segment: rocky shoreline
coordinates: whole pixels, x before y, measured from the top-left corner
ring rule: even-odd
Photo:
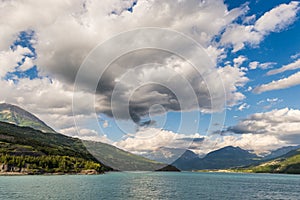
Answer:
[[[27,168],[21,168],[14,166],[6,164],[0,164],[0,176],[13,176],[32,175],[94,175],[103,174],[103,172],[99,172],[94,169],[88,169],[82,170],[79,172],[55,172],[51,173],[47,172],[43,172],[43,170],[35,170]]]
[[[30,173],[22,172],[0,172],[0,176],[17,176],[34,175],[98,175],[103,174],[105,173],[100,173],[96,171],[92,170],[84,170],[78,173],[66,173],[62,172],[48,173],[34,173],[28,172]]]

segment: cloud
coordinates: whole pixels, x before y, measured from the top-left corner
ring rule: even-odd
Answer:
[[[294,2],[280,5],[280,10],[291,14],[280,14],[280,18],[276,18],[276,23],[268,24],[268,16],[278,12],[276,8],[256,21],[254,15],[245,20],[249,25],[236,24],[236,19],[246,14],[248,7],[244,6],[229,10],[224,2],[220,0],[205,1],[191,0],[174,2],[170,0],[154,1],[141,0],[129,11],[136,1],[107,1],[86,1],[78,0],[74,2],[59,0],[49,2],[29,0],[30,1],[3,1],[0,10],[1,14],[0,25],[2,32],[0,40],[1,62],[0,75],[2,79],[6,73],[16,70],[15,65],[29,49],[18,47],[13,51],[9,49],[21,31],[27,31],[34,34],[34,40],[32,44],[38,56],[34,61],[26,58],[20,70],[29,69],[32,64],[36,64],[39,72],[39,77],[35,79],[20,78],[15,82],[11,80],[1,80],[1,92],[0,101],[4,101],[17,104],[32,112],[57,130],[65,134],[76,136],[77,130],[73,121],[72,102],[73,94],[73,85],[80,66],[90,51],[98,44],[121,32],[144,27],[156,27],[172,29],[185,34],[201,44],[213,62],[200,76],[190,63],[167,52],[148,50],[132,52],[115,60],[104,73],[99,82],[96,94],[92,91],[78,91],[75,95],[81,98],[75,114],[80,119],[79,130],[86,130],[81,133],[93,133],[93,128],[85,127],[85,123],[92,119],[94,110],[89,109],[91,104],[87,99],[96,99],[95,104],[96,111],[114,117],[112,107],[117,114],[116,118],[125,119],[131,119],[136,122],[140,122],[142,117],[148,117],[149,109],[156,104],[162,105],[164,109],[158,110],[154,114],[161,114],[168,111],[189,111],[197,109],[203,112],[215,112],[224,109],[225,104],[230,107],[238,104],[246,97],[238,90],[248,82],[245,71],[237,67],[243,63],[245,58],[239,57],[234,61],[235,66],[218,67],[215,63],[226,56],[226,50],[223,44],[233,44],[235,51],[242,48],[245,43],[258,44],[268,32],[281,30],[293,22],[298,4]],[[203,55],[193,55],[193,50],[177,41],[177,48],[194,57],[199,61],[203,60]],[[132,40],[124,40],[105,50],[107,54],[113,52],[121,46],[132,45]],[[86,74],[85,78],[81,84],[89,88],[90,79],[95,76],[95,68],[91,68]],[[156,42],[166,44],[170,46],[175,45],[161,35]],[[170,132],[164,132],[165,137],[170,139],[174,135]],[[220,43],[215,40],[216,36],[220,36],[224,32]],[[136,143],[137,149],[142,144]],[[227,97],[226,102],[223,96]]]
[[[72,110],[72,106],[73,88],[67,85],[65,85],[55,79],[41,78],[36,79],[22,78],[15,82],[12,80],[0,80],[1,90],[0,101],[6,102],[18,105],[32,113],[36,115],[45,122],[56,130],[60,132],[67,128],[74,127],[74,118]],[[80,110],[80,115],[77,116],[83,124],[92,118],[91,112],[88,110],[86,110],[88,102],[82,101],[82,104],[78,105],[78,109]],[[81,92],[83,96],[87,97],[92,94]],[[76,131],[71,134],[76,135],[78,131]]]
[[[253,15],[245,17],[243,20],[243,24],[253,24],[254,23],[256,19],[256,15],[254,13]]]
[[[278,139],[276,136],[270,135],[246,134],[239,134],[241,135],[227,133],[220,136],[208,135],[210,136],[205,136],[203,141],[202,143],[197,145],[197,148],[192,149],[194,152],[199,154],[200,155],[205,155],[210,152],[228,146],[237,146],[243,149],[248,150],[260,155],[268,153],[273,150],[290,144],[288,142]]]
[[[257,134],[250,133],[246,134],[232,134],[228,133],[221,135],[210,135],[202,136],[198,133],[187,135],[176,133],[171,131],[158,129],[154,128],[141,128],[140,131],[121,140],[112,144],[120,148],[137,154],[146,155],[146,156],[164,148],[188,149],[200,155],[205,155],[210,152],[227,146],[238,146],[244,149],[253,151],[258,154],[264,154],[281,147],[287,145],[292,144],[276,136],[277,135]],[[179,156],[184,152],[185,151],[181,151]]]
[[[34,63],[32,59],[28,57],[25,57],[25,59],[23,63],[19,68],[18,70],[23,71],[25,71],[33,67],[34,65]]]
[[[148,64],[126,71],[123,76],[117,74],[119,69],[109,68],[100,83],[104,89],[100,88],[99,95],[106,94],[99,103],[97,109],[98,112],[106,113],[109,116],[113,116],[111,109],[112,106],[114,110],[114,117],[121,119],[128,119],[128,110],[131,118],[138,123],[142,117],[149,115],[149,109],[154,105],[160,105],[164,108],[153,114],[161,114],[167,111],[184,111],[199,110],[203,112],[213,112],[222,110],[225,102],[231,107],[244,98],[244,95],[238,91],[238,87],[242,87],[248,80],[245,76],[241,69],[229,66],[218,69],[211,68],[211,71],[202,76],[191,65],[185,61],[172,56],[162,61],[162,65],[156,65]],[[227,101],[222,96],[223,93],[227,96]],[[215,81],[219,76],[222,82]],[[119,63],[124,63],[124,60],[120,60]],[[120,80],[118,77],[122,77]]]
[[[107,128],[109,125],[108,121],[106,120],[104,121],[102,126],[104,127],[102,128]]]
[[[221,43],[225,45],[229,44],[233,45],[233,52],[236,52],[244,48],[245,45],[248,44],[255,46],[259,44],[263,39],[266,36],[272,32],[278,32],[283,30],[293,23],[296,19],[299,8],[299,2],[293,1],[288,4],[282,4],[265,13],[253,24],[248,25],[232,24],[228,26],[223,34],[221,39]]]
[[[250,86],[247,86],[249,87],[245,90],[248,92],[252,91],[254,89]]]
[[[258,86],[253,90],[253,92],[259,94],[263,92],[275,90],[283,89],[292,87],[300,84],[300,72],[298,72],[288,77],[282,79],[276,80],[278,81],[273,81],[269,83]]]
[[[257,61],[252,61],[254,62],[250,62],[249,65],[249,69],[253,70],[258,68],[263,69],[263,70],[268,69],[272,67],[278,63],[272,62],[260,63]]]
[[[228,89],[230,90],[226,92],[227,96],[226,95],[227,105],[228,107],[235,105],[245,98],[244,94],[238,91],[238,87],[242,87],[250,80],[246,77],[246,73],[241,69],[236,67],[233,67],[228,65],[226,66],[218,69],[219,74],[221,74],[221,76],[223,83],[225,89],[228,90]],[[232,80],[233,79],[236,81],[232,82]]]
[[[38,56],[35,61],[41,77],[50,77],[66,87],[72,87],[77,73],[81,64],[90,51],[98,44],[121,32],[143,27],[154,27],[169,28],[183,33],[194,39],[206,49],[214,64],[224,54],[224,49],[213,42],[215,36],[221,33],[223,29],[245,12],[246,8],[242,7],[229,10],[222,0],[202,1],[194,0],[174,2],[169,0],[158,1],[138,1],[135,6],[135,1],[78,1],[71,3],[67,1],[57,1],[45,2],[27,1],[3,2],[1,9],[0,29],[4,31],[0,43],[0,49],[7,49],[16,38],[20,31],[31,31],[35,36],[34,47]],[[136,122],[140,121],[142,117],[147,117],[149,108],[154,104],[162,104],[166,111],[176,111],[197,109],[204,112],[213,112],[222,110],[226,102],[230,107],[246,97],[237,90],[247,81],[246,75],[238,69],[231,67],[220,69],[212,64],[202,77],[186,61],[179,59],[174,59],[172,54],[148,50],[138,52],[133,52],[116,60],[102,76],[97,90],[95,107],[98,113],[104,113],[109,116],[113,116],[111,105],[113,94],[118,94],[115,99],[115,110],[118,114],[115,118],[130,119]],[[85,74],[86,78],[83,82],[89,88],[90,79],[96,74],[93,67]],[[192,54],[192,49],[183,46],[178,41],[177,48],[184,49],[188,53]],[[131,45],[131,40],[125,40],[117,44],[118,47]],[[158,63],[162,66],[150,65],[138,69],[135,67],[146,63]],[[156,42],[167,44],[166,38],[161,35]],[[48,101],[50,105],[57,103],[57,99],[49,97]],[[116,46],[105,49],[108,54],[115,51]],[[132,80],[140,81],[139,88],[131,84]],[[224,89],[221,82],[217,84],[214,80],[223,79],[225,87]],[[22,70],[26,69],[32,64],[27,61]],[[87,112],[82,105],[78,111]],[[160,84],[150,84],[143,86],[148,81]],[[227,103],[220,93],[228,97]],[[192,89],[195,94],[195,98],[191,98]],[[197,55],[199,61],[203,59],[201,55]],[[126,102],[130,96],[130,107]],[[7,27],[8,18],[12,24]],[[52,112],[60,110],[54,107]],[[132,12],[127,10],[133,6]],[[175,46],[173,41],[169,46]],[[181,102],[176,95],[181,96]],[[69,95],[68,91],[62,95]],[[212,102],[216,103],[212,109]],[[186,84],[181,83],[186,79]],[[115,90],[116,85],[120,90]],[[175,78],[180,78],[180,82]],[[214,89],[209,91],[209,87]],[[179,90],[175,88],[183,88]]]
[[[271,68],[278,63],[274,62],[267,62],[265,63],[261,63],[259,64],[259,68],[263,69],[263,70]]]
[[[190,144],[193,142],[194,138],[201,138],[200,134],[196,133],[192,135],[188,135],[176,133],[171,131],[154,128],[140,128],[138,132],[118,142],[113,143],[117,146],[128,151],[140,154],[140,153],[145,152],[154,151],[162,147],[174,148],[185,149],[189,148]]]
[[[264,110],[268,110],[274,106],[282,102],[283,102],[283,100],[278,98],[266,98],[268,99],[261,100],[256,103],[257,105],[261,105]]]
[[[296,59],[300,57],[300,53],[297,53],[291,56],[292,59]]]
[[[298,69],[300,69],[300,59],[297,60],[289,64],[285,65],[278,69],[271,70],[266,74],[269,75],[273,75],[281,73],[287,71]]]
[[[263,39],[262,35],[258,32],[254,30],[254,26],[252,25],[247,26],[243,25],[236,24],[232,24],[227,27],[225,32],[223,34],[221,39],[221,43],[225,45],[229,44],[233,45],[233,48],[232,52],[236,52],[244,48],[246,43],[252,44],[253,45],[257,45]]]
[[[241,104],[238,108],[239,111],[243,111],[245,109],[249,109],[250,107],[251,106],[246,103],[242,103],[244,104]]]
[[[14,50],[12,49],[11,49],[0,51],[0,77],[4,77],[8,72],[13,72],[17,70],[16,68],[17,68],[22,61],[22,59],[25,59],[23,65],[21,65],[20,69],[24,71],[25,70],[33,66],[31,59],[25,56],[27,54],[31,54],[31,50],[26,47],[17,46]]]
[[[181,134],[165,130],[153,128],[142,128],[135,134],[129,136],[113,144],[126,150],[136,153],[141,154],[154,151],[163,147],[185,149],[189,149],[201,155],[204,155],[210,152],[226,146],[238,146],[244,149],[253,151],[258,154],[264,154],[269,152],[272,150],[285,146],[298,144],[300,141],[300,110],[294,109],[285,108],[281,109],[277,109],[267,112],[255,113],[244,119],[237,124],[228,128],[220,134],[214,134],[203,136],[197,133],[189,135]],[[279,101],[276,98],[267,100],[270,102]]]
[[[246,57],[241,55],[241,56],[238,57],[233,59],[234,65],[236,67],[238,67],[246,61],[248,59]]]
[[[275,103],[279,101],[279,99],[277,98],[267,98],[267,100],[266,101],[271,103]]]
[[[249,68],[252,70],[257,68],[259,64],[260,63],[256,61],[252,61],[254,62],[249,63]]]
[[[282,4],[276,7],[268,12],[264,13],[264,15],[259,18],[255,23],[255,30],[256,30],[264,35],[265,35],[271,32],[278,32],[284,29],[294,22],[296,18],[297,14],[299,10],[299,2],[295,1],[292,1],[288,4]]]
[[[227,128],[226,132],[231,132],[237,134],[242,134],[263,135],[275,137],[279,140],[284,142],[288,144],[296,144],[300,142],[300,110],[294,109],[284,108],[282,109],[276,109],[268,112],[262,113],[256,113],[251,115],[247,118],[239,122],[237,125]]]

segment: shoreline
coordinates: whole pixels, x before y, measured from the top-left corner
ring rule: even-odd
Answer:
[[[38,174],[28,173],[12,172],[7,172],[5,173],[0,173],[0,177],[3,176],[54,176],[71,175],[102,175],[106,173],[89,174],[79,173],[48,173]]]
[[[64,172],[47,173],[40,173],[24,172],[0,172],[0,176],[19,176],[36,175],[43,175],[47,176],[64,175],[101,175],[106,173],[104,172],[98,172],[91,170],[85,170],[77,173],[75,172],[66,173]]]

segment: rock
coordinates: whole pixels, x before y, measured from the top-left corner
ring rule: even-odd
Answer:
[[[154,171],[166,171],[175,172],[179,172],[181,171],[177,168],[171,165],[168,165],[160,169]]]
[[[12,168],[11,166],[11,171],[14,172],[20,172],[21,170],[21,168],[14,166]]]
[[[9,171],[9,167],[8,164],[1,164],[0,167],[0,172],[8,172]]]
[[[83,170],[79,173],[82,174],[89,175],[100,174],[94,169],[89,169],[87,170]]]

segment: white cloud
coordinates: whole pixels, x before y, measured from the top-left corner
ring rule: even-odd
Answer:
[[[220,135],[211,135],[205,136],[203,141],[198,144],[193,144],[193,151],[199,154],[203,155],[223,147],[230,146],[238,146],[244,149],[253,151],[258,154],[264,154],[270,152],[270,151],[284,146],[293,145],[299,144],[300,140],[300,110],[284,108],[279,110],[273,110],[268,112],[262,113],[256,113],[251,115],[247,118],[240,121],[237,125],[230,127],[224,132]]]
[[[244,134],[240,135],[232,134],[227,134],[220,136],[216,136],[212,135],[210,136],[206,136],[202,143],[197,146],[199,147],[192,150],[200,155],[204,155],[212,151],[228,146],[237,146],[243,149],[247,150],[252,151],[257,154],[264,154],[268,153],[273,150],[290,144],[286,142],[279,139],[275,136],[271,135],[261,135],[253,134],[249,133],[251,134]]]
[[[235,105],[245,98],[245,96],[240,92],[238,90],[239,87],[243,87],[249,80],[245,75],[245,73],[242,69],[235,67],[233,67],[228,65],[224,67],[219,69],[218,71],[220,75],[221,73],[221,79],[222,77],[224,87],[225,89],[229,89],[230,93],[228,92],[226,92],[227,96],[226,98],[228,107],[229,106],[231,106]],[[233,84],[232,79],[236,81]]]
[[[274,62],[270,62],[260,63],[256,61],[252,61],[254,62],[250,62],[249,65],[249,69],[253,70],[258,68],[263,69],[263,70],[268,69],[272,67],[276,64],[278,64]]]
[[[254,61],[249,63],[249,68],[252,70],[256,69],[258,67],[259,63],[260,62]]]
[[[228,128],[227,131],[232,132],[238,134],[246,134],[263,135],[276,137],[279,140],[284,142],[288,144],[296,144],[300,142],[300,110],[286,108],[282,109],[276,109],[268,112],[262,113],[256,113],[251,115],[247,118],[241,121],[236,125]]]
[[[283,89],[298,85],[300,84],[300,72],[298,72],[286,78],[281,79],[274,81],[273,81],[269,83],[258,86],[253,90],[254,93],[258,93],[258,94],[263,92],[275,90]]]
[[[299,10],[299,2],[295,1],[292,1],[288,4],[282,4],[267,12],[256,21],[255,25],[255,29],[264,35],[268,34],[270,32],[278,32],[284,29],[294,22],[296,18],[297,14]]]
[[[34,63],[32,59],[28,57],[25,57],[25,59],[24,63],[20,66],[18,70],[23,71],[25,71],[33,67],[34,65]]]
[[[282,102],[284,100],[277,98],[267,98],[266,101],[268,104],[267,106],[266,104],[263,108],[265,109],[269,109],[277,104]]]
[[[245,56],[241,55],[238,57],[233,59],[234,65],[236,67],[240,67],[247,59]]]
[[[244,7],[229,10],[222,0],[203,1],[193,0],[174,2],[169,0],[155,1],[142,0],[137,2],[132,13],[126,10],[133,5],[133,1],[104,0],[100,1],[71,1],[58,0],[49,2],[31,0],[27,1],[3,1],[0,8],[1,17],[0,22],[1,36],[0,40],[1,58],[0,76],[3,77],[8,72],[12,71],[17,63],[28,49],[19,47],[12,53],[9,47],[17,37],[20,31],[33,30],[37,38],[34,45],[38,55],[35,62],[26,59],[20,70],[29,69],[32,64],[37,64],[40,74],[52,77],[32,80],[24,78],[15,83],[10,80],[0,80],[1,90],[0,101],[18,104],[39,117],[60,132],[74,136],[78,136],[73,117],[72,109],[73,85],[76,74],[83,60],[94,46],[121,32],[143,27],[157,27],[173,29],[188,35],[201,44],[206,50],[214,63],[226,56],[226,50],[216,42],[212,42],[214,38],[226,30],[222,37],[222,44],[234,44],[234,52],[244,47],[245,43],[258,44],[268,32],[281,30],[286,27],[281,23],[292,23],[296,12],[295,2],[289,3],[286,9],[283,3],[284,11],[291,14],[280,14],[281,19],[276,18],[276,23],[267,23],[269,16],[273,15],[277,10],[269,12],[254,23],[255,16],[250,16],[245,22],[253,25],[248,26],[231,23],[236,19],[247,12],[248,8]],[[108,90],[99,91],[95,98],[97,111],[103,112],[109,115],[111,111],[110,104],[111,91],[116,85],[121,86],[122,97],[127,96],[135,88],[132,80],[152,81],[170,85],[175,88],[180,88],[179,93],[187,101],[183,106],[183,110],[191,110],[200,105],[191,104],[191,96],[176,78],[186,75],[194,89],[200,103],[201,112],[211,110],[211,99],[223,106],[225,100],[218,94],[225,93],[228,106],[236,105],[246,97],[238,90],[248,81],[244,70],[237,68],[243,63],[245,58],[239,57],[234,61],[235,66],[227,66],[220,68],[213,66],[200,78],[195,75],[185,60],[175,59],[169,55],[162,57],[161,52],[157,53],[150,52],[135,53],[112,64],[115,68],[108,70],[103,78]],[[137,105],[133,113],[142,116],[147,113],[147,109],[141,111],[137,108],[149,108],[153,102],[163,105],[170,110],[178,110],[176,100],[167,89],[152,85],[136,90],[132,100]],[[130,137],[116,144],[131,151],[157,148],[162,145],[179,146],[184,144],[178,142],[185,138],[199,137],[197,134],[189,136],[161,130],[159,135],[151,137],[147,141]],[[96,138],[94,130],[84,126],[91,119],[93,113],[87,108],[90,103],[85,100],[89,97],[94,98],[94,94],[82,91],[79,95],[82,99],[76,109],[80,114],[76,113],[80,119],[79,132],[87,138]],[[132,69],[147,56],[150,58],[144,62],[158,61],[164,65],[158,67],[154,65],[138,69]],[[157,130],[142,129],[136,136],[144,136]],[[86,75],[86,83],[95,72],[93,68]],[[118,82],[124,74],[128,77],[125,82]],[[223,80],[224,88],[220,84],[216,84],[216,80]],[[207,85],[211,85],[215,89],[208,91]],[[131,41],[125,41],[121,45],[126,45]],[[117,46],[105,50],[113,51]],[[118,102],[125,102],[121,97]],[[163,42],[164,38],[156,42]],[[226,141],[232,140],[227,137]]]
[[[280,100],[277,98],[267,98],[267,100],[265,101],[272,103],[274,103]]]
[[[259,105],[261,105],[264,110],[268,110],[274,106],[282,102],[283,102],[283,100],[278,98],[266,98],[268,99],[258,101],[256,104]]]
[[[233,48],[232,52],[236,52],[244,48],[246,43],[252,44],[253,45],[257,45],[263,38],[263,37],[259,32],[255,31],[254,30],[254,26],[252,25],[246,26],[237,24],[233,24],[229,26],[228,26],[222,36],[221,41],[222,44],[232,44]]]
[[[238,146],[244,149],[253,151],[258,154],[268,153],[270,151],[281,147],[287,145],[292,144],[288,142],[283,140],[276,135],[262,134],[254,134],[250,133],[246,134],[235,134],[213,135],[202,136],[198,133],[190,135],[186,135],[177,133],[170,131],[153,128],[144,128],[135,134],[129,136],[118,142],[114,142],[113,145],[125,150],[138,154],[149,155],[159,150],[163,147],[166,148],[189,149],[200,155],[204,155],[212,151],[228,146]],[[192,141],[196,138],[202,139],[199,141]],[[181,154],[177,155],[180,156]]]
[[[253,90],[254,89],[250,86],[249,85],[246,91],[249,92]]]
[[[243,7],[229,10],[222,0],[202,1],[194,0],[174,2],[169,0],[158,1],[150,1],[142,0],[137,2],[132,13],[126,10],[132,6],[134,1],[75,1],[71,3],[67,1],[38,2],[31,0],[26,2],[19,1],[9,2],[3,2],[0,12],[1,12],[0,27],[5,32],[2,36],[0,43],[0,49],[6,49],[16,38],[20,31],[32,30],[36,37],[34,45],[37,55],[36,62],[40,75],[50,76],[65,87],[72,87],[77,71],[85,57],[96,45],[121,32],[143,27],[156,27],[167,28],[179,31],[193,38],[204,47],[214,63],[225,55],[224,50],[211,40],[248,9]],[[177,71],[177,77],[182,72],[186,75],[191,75],[190,81],[195,90],[196,95],[201,100],[199,105],[192,104],[188,107],[183,106],[183,110],[190,110],[199,107],[203,111],[212,110],[211,101],[216,102],[219,111],[226,101],[219,94],[225,92],[228,97],[228,105],[232,105],[244,98],[243,94],[237,91],[247,80],[245,74],[236,69],[227,67],[223,69],[218,69],[212,65],[204,77],[198,77],[186,69],[186,62],[164,63],[170,56],[158,52],[154,53],[145,51],[132,57],[113,64],[115,68],[107,71],[103,80],[108,88],[104,91],[98,91],[96,98],[100,102],[95,106],[99,111],[111,116],[110,100],[113,89],[122,75],[129,74],[130,69],[144,62],[161,62],[169,66],[160,67],[150,66],[140,71],[145,75],[136,78],[143,78],[166,85],[183,86],[175,79]],[[167,110],[179,110],[178,105],[170,91],[153,86],[139,89],[131,100],[136,103],[131,113],[137,120],[147,114],[147,109],[153,103],[159,103],[165,106]],[[127,89],[134,89],[129,81],[118,85],[123,86],[121,93],[125,95],[118,101],[123,104],[124,98],[132,91]],[[225,88],[221,87],[221,83],[215,84],[215,80],[220,80],[218,73],[224,73],[223,77]],[[92,68],[86,75],[86,82],[90,81],[95,72]],[[180,93],[190,103],[190,94],[183,89]],[[129,45],[131,41],[124,40],[122,44],[118,43],[117,45]],[[48,103],[58,101],[49,95]],[[32,63],[26,62],[22,69],[27,69]],[[166,42],[163,35],[157,43]],[[54,108],[51,112],[59,112],[63,109]],[[113,51],[117,47],[113,46],[111,50],[106,48],[106,52]],[[207,85],[213,87],[213,91],[209,91]],[[179,43],[177,49],[185,48]],[[120,108],[121,111],[128,108],[126,103],[124,108]],[[7,27],[7,19],[11,25]],[[200,61],[202,56],[196,55]],[[147,77],[148,71],[152,76]],[[144,57],[150,57],[145,61]],[[171,72],[170,68],[176,69]],[[144,109],[139,111],[140,106]],[[167,79],[174,76],[174,79]],[[24,98],[27,103],[30,101]],[[192,51],[186,47],[187,51]]]
[[[256,113],[251,115],[247,118],[240,121],[237,125],[227,128],[226,131],[219,135],[215,134],[203,136],[197,133],[189,135],[180,134],[170,131],[153,128],[142,128],[135,134],[129,136],[118,142],[112,143],[115,145],[123,149],[140,154],[155,151],[163,147],[189,149],[201,155],[204,155],[214,150],[228,146],[238,146],[244,149],[253,151],[258,154],[265,154],[272,150],[285,146],[298,144],[300,141],[300,110],[284,108],[263,113]],[[275,98],[267,100],[273,102],[279,100]],[[201,140],[197,142],[194,138],[201,138]]]
[[[191,135],[187,135],[175,133],[171,131],[153,128],[141,128],[138,132],[118,142],[116,142],[113,144],[125,150],[137,153],[145,152],[150,151],[154,151],[162,147],[177,148],[187,149],[190,145],[194,138],[197,138],[202,137],[198,133]]]
[[[296,59],[300,57],[300,53],[297,53],[291,56],[292,59]]]
[[[16,70],[15,68],[17,67],[19,62],[21,62],[24,57],[25,54],[30,54],[31,52],[31,50],[26,47],[17,46],[15,50],[12,50],[12,49],[0,51],[0,77],[4,77],[8,72],[12,72]],[[26,57],[25,63],[23,64],[22,69],[26,69],[32,60]]]
[[[266,74],[269,75],[273,75],[281,73],[287,71],[291,70],[300,69],[300,59],[297,60],[289,64],[285,65],[278,69],[271,70]]]
[[[221,41],[222,44],[229,44],[233,45],[233,52],[236,52],[244,48],[245,45],[248,44],[255,46],[259,44],[263,39],[266,36],[272,32],[278,32],[283,30],[286,28],[296,20],[297,14],[299,10],[299,2],[293,1],[288,4],[282,4],[265,13],[253,24],[249,25],[245,25],[233,24],[227,27],[226,30],[222,36]]]
[[[245,17],[243,20],[243,24],[253,24],[254,23],[256,19],[256,15],[254,13],[253,15]]]
[[[271,68],[278,63],[272,62],[267,62],[265,63],[261,63],[259,64],[259,68],[263,69],[263,70]]]
[[[102,126],[104,127],[102,128],[107,128],[109,125],[108,121],[106,120],[104,121]]]
[[[251,106],[246,103],[242,103],[244,104],[241,104],[238,108],[239,111],[243,111],[245,109],[249,109],[250,107]]]
[[[1,90],[0,101],[1,101],[18,105],[32,113],[36,115],[45,122],[59,132],[64,132],[64,129],[70,128],[75,126],[73,117],[72,106],[73,88],[67,85],[65,85],[55,79],[49,80],[48,78],[36,79],[31,80],[27,78],[23,78],[15,82],[11,80],[0,80]],[[81,115],[77,117],[82,121],[82,125],[92,118],[92,117],[90,112],[86,110],[87,105],[83,102],[77,109],[81,111]],[[83,96],[87,97],[90,93],[83,93]],[[76,136],[77,132],[75,131],[71,134]]]

